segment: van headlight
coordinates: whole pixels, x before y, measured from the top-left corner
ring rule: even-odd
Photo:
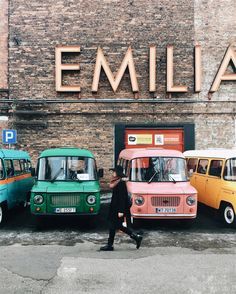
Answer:
[[[39,195],[35,195],[33,199],[34,200],[34,204],[38,204],[36,205],[42,204],[44,200],[43,196],[38,194]]]
[[[190,206],[192,206],[196,204],[196,197],[191,195],[186,198],[186,203]]]
[[[143,205],[144,203],[144,197],[140,195],[138,196],[136,196],[135,199],[135,204],[139,206]]]
[[[88,198],[86,199],[88,204],[91,205],[95,204],[96,200],[96,197],[94,195],[90,195],[86,197]]]

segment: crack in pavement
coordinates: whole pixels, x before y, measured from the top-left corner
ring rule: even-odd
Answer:
[[[5,266],[1,266],[1,268],[5,270],[9,273],[13,275],[15,275],[24,279],[31,279],[29,280],[40,282],[40,281],[45,282],[43,281],[48,281],[55,277],[54,275],[52,278],[48,279],[42,279],[44,278],[39,279],[35,278],[25,275],[23,275],[13,271],[13,270],[10,269]]]

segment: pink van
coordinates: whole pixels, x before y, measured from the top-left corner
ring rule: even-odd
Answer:
[[[191,221],[196,218],[197,210],[197,192],[195,188],[191,186],[187,175],[186,162],[182,153],[174,150],[144,148],[146,149],[139,149],[125,149],[119,154],[118,164],[123,166],[124,172],[128,178],[127,185],[128,191],[133,203],[131,208],[132,220],[134,222],[139,219],[186,219]]]

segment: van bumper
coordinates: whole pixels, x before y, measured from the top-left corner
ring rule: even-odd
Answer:
[[[149,219],[147,218],[154,219],[167,219],[165,218],[174,219],[192,219],[196,218],[196,214],[135,214],[135,213],[131,215],[133,216],[131,217],[136,218],[142,218]]]
[[[91,213],[39,213],[31,212],[32,215],[37,216],[43,217],[43,216],[47,217],[48,216],[69,216],[67,217],[76,216],[95,216],[99,214],[99,212]]]

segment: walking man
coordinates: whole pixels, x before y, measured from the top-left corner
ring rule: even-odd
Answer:
[[[122,166],[117,165],[113,170],[113,176],[109,185],[112,190],[112,197],[108,217],[110,225],[109,230],[109,234],[108,243],[104,246],[99,249],[102,251],[113,251],[113,246],[115,235],[117,230],[120,230],[129,235],[132,239],[136,241],[136,248],[139,249],[142,240],[142,236],[133,232],[129,226],[129,222],[127,222],[127,227],[123,226],[124,217],[127,215],[129,218],[130,214],[130,206],[126,184],[126,182],[121,178],[124,178],[123,170]]]

